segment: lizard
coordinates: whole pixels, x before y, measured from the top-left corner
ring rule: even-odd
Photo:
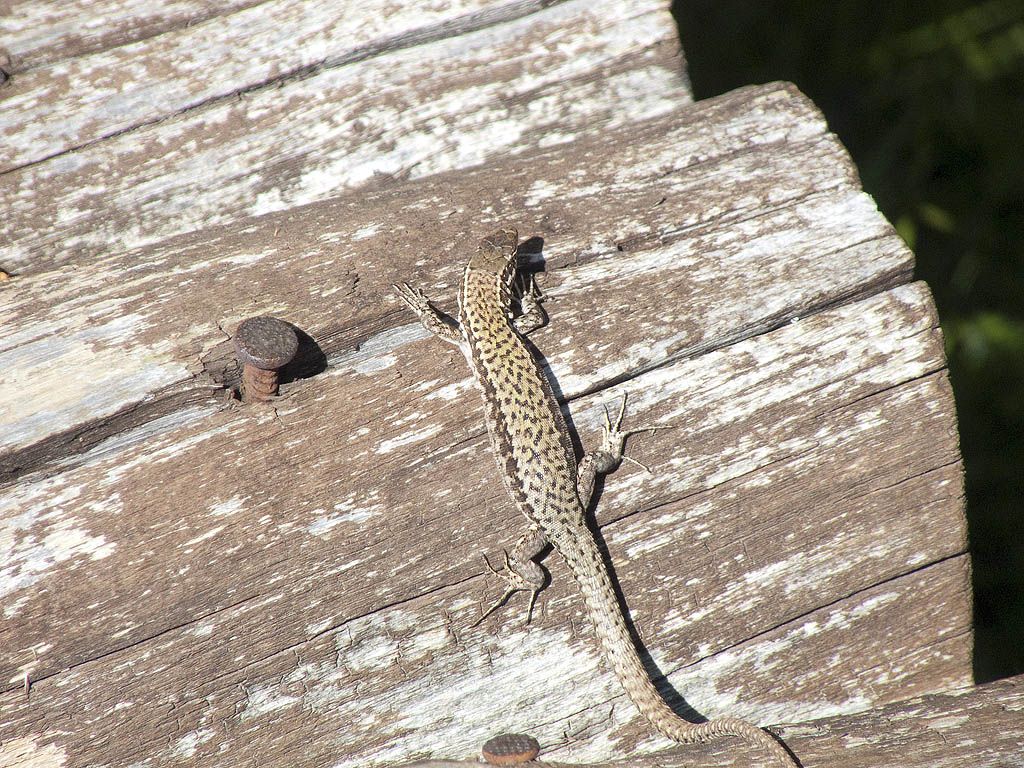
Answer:
[[[652,428],[621,430],[625,398],[613,423],[606,410],[601,447],[586,454],[578,464],[567,425],[551,384],[522,336],[546,322],[535,281],[530,277],[527,288],[514,292],[519,267],[517,230],[505,227],[484,238],[466,266],[459,289],[458,321],[438,311],[422,291],[404,283],[393,286],[399,298],[434,336],[461,348],[482,394],[489,440],[506,490],[528,521],[527,531],[505,556],[505,570],[490,569],[503,578],[509,588],[495,607],[519,590],[531,590],[530,609],[545,580],[543,569],[535,561],[548,543],[563,557],[579,589],[605,654],[629,697],[654,728],[668,738],[681,743],[704,742],[727,735],[740,737],[758,748],[776,766],[798,765],[781,743],[752,723],[728,716],[695,724],[677,715],[662,698],[643,666],[600,550],[585,518],[597,476],[613,471],[621,461],[627,436]],[[520,315],[513,313],[518,302]]]

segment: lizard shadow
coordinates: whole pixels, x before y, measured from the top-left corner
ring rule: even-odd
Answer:
[[[707,722],[707,718],[694,709],[670,683],[655,663],[642,641],[635,627],[613,566],[607,545],[597,525],[594,513],[604,489],[604,475],[597,475],[592,496],[585,509],[585,521],[590,534],[594,537],[613,587],[617,601],[631,639],[645,670],[658,692],[673,711],[681,717],[693,723]],[[567,399],[551,369],[546,356],[524,335],[524,342],[537,361],[559,404],[566,422],[577,463],[586,453],[567,405]],[[543,238],[535,237],[522,242],[519,247],[521,270],[532,273],[543,272],[545,263],[543,256]],[[537,557],[538,561],[544,561],[553,549],[549,544]],[[551,583],[550,573],[544,568],[544,589]]]

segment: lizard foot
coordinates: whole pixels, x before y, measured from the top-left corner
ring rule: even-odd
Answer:
[[[513,568],[508,552],[504,553],[505,561],[505,569],[501,571],[495,569],[484,554],[483,557],[485,564],[490,572],[503,580],[507,586],[506,592],[471,625],[473,627],[477,626],[488,616],[500,607],[517,591],[532,591],[525,624],[529,624],[537,595],[541,587],[532,584]]]

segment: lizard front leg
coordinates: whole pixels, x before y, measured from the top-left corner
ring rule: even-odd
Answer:
[[[625,440],[631,432],[619,430],[625,409],[626,397],[624,393],[616,420],[613,425],[606,408],[602,442],[600,447],[587,453],[580,462],[577,468],[577,492],[581,505],[585,510],[589,507],[597,475],[609,473],[619,466],[622,460]]]
[[[458,323],[450,317],[442,313],[431,304],[421,289],[414,289],[407,283],[393,284],[397,297],[416,314],[424,328],[442,340],[462,347],[465,343]]]

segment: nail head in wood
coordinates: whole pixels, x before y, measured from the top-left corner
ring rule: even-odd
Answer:
[[[504,733],[491,738],[483,745],[482,754],[485,761],[494,765],[510,765],[526,763],[534,760],[539,755],[539,743],[531,736],[520,734]]]
[[[259,316],[245,319],[239,326],[233,339],[239,361],[243,366],[241,393],[243,401],[267,401],[276,394],[278,385],[278,370],[293,359],[298,349],[298,339],[294,328],[286,322],[270,316]]]

